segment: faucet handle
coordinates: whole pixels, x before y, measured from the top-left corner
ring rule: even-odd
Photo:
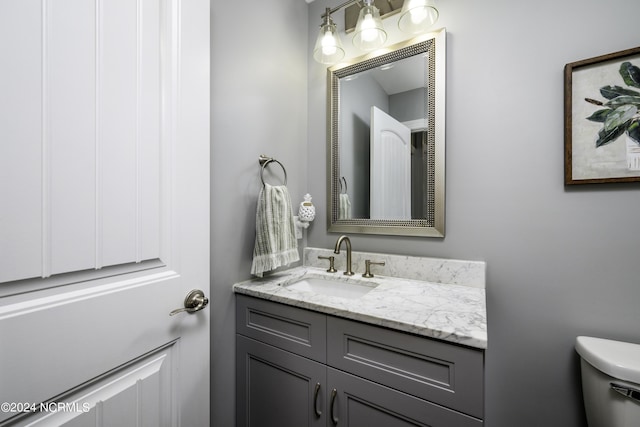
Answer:
[[[375,276],[370,272],[371,266],[372,265],[379,265],[384,266],[386,262],[374,262],[370,260],[365,260],[365,272],[362,276],[366,278],[371,278]]]
[[[328,272],[333,273],[337,272],[337,271],[334,266],[335,257],[333,256],[324,257],[326,256],[318,256],[318,259],[325,259],[329,260],[329,269],[325,270]]]

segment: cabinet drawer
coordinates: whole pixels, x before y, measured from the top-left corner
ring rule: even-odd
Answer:
[[[338,318],[328,317],[327,365],[340,369],[407,393],[479,418],[483,418],[484,355],[482,351],[434,340],[384,328]]]
[[[322,363],[326,363],[326,315],[281,304],[242,295],[236,294],[236,331],[241,334]]]

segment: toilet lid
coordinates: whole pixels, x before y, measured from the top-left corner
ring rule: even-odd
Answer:
[[[591,337],[579,336],[576,340],[576,350],[582,358],[597,369],[612,377],[622,380],[640,384],[640,345],[630,343]]]

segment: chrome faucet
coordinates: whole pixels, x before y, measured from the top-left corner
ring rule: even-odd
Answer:
[[[339,237],[336,243],[334,250],[334,254],[340,254],[340,247],[343,241],[345,241],[347,254],[346,255],[346,271],[342,274],[350,276],[355,274],[352,270],[352,250],[351,243],[349,237],[343,235]]]

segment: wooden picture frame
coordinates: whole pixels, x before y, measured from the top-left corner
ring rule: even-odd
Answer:
[[[640,181],[640,47],[630,49],[567,64],[564,69],[565,143],[565,185]]]

